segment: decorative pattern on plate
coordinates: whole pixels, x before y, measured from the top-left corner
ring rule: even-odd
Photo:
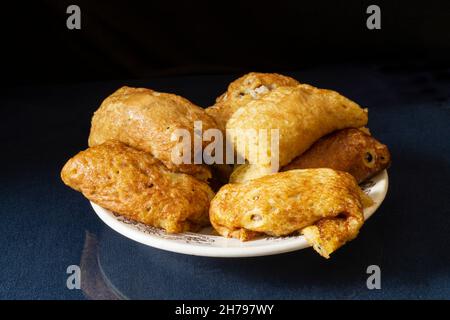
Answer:
[[[293,235],[281,236],[266,236],[262,238],[266,241],[282,241],[288,239],[303,238],[303,236],[302,235],[294,234]]]
[[[376,184],[377,183],[372,180],[368,180],[360,184],[360,186],[363,192],[367,194],[371,194],[370,193],[372,189]]]
[[[164,239],[171,240],[175,240],[182,241],[188,244],[192,243],[203,244],[208,244],[216,242],[212,236],[199,233],[194,233],[188,232],[177,234],[170,234],[166,232],[162,229],[146,225],[131,219],[125,217],[113,212],[114,217],[119,221],[126,224],[131,225],[139,231],[150,235],[157,236]]]

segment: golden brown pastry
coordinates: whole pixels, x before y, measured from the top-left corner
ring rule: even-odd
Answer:
[[[273,173],[271,166],[263,164],[264,165],[256,164],[249,164],[247,161],[245,164],[235,165],[229,177],[229,183],[240,183],[252,180],[269,174]]]
[[[251,101],[260,98],[272,90],[280,86],[295,86],[299,84],[298,81],[290,77],[274,73],[263,73],[251,72],[237,79],[229,84],[227,91],[217,98],[214,105],[206,109],[206,113],[215,119],[219,129],[222,130],[225,138],[226,124],[235,111],[244,106]],[[228,182],[233,171],[233,167],[226,164],[216,164],[213,166],[216,173],[219,173],[222,185]]]
[[[363,109],[357,104],[334,91],[317,88],[304,84],[293,87],[277,87],[257,100],[253,100],[237,110],[228,121],[226,126],[228,139],[233,142],[237,153],[250,160],[252,156],[249,152],[251,144],[241,144],[234,142],[239,139],[250,142],[255,146],[261,145],[265,142],[258,135],[252,138],[245,129],[253,129],[257,131],[261,129],[269,130],[266,139],[269,155],[276,151],[271,149],[271,129],[279,129],[279,167],[286,165],[293,159],[304,152],[317,140],[327,134],[339,129],[364,126],[368,120],[367,110]],[[233,174],[233,181],[240,182],[249,180],[270,172],[267,163],[250,161],[250,166],[255,165],[255,169],[241,169],[242,174]]]
[[[317,141],[313,146],[282,169],[284,171],[295,169],[318,168],[329,168],[347,172],[354,176],[358,183],[362,182],[390,166],[391,158],[387,146],[381,143],[371,136],[360,130],[351,128],[338,131],[330,134]]]
[[[216,103],[212,106],[206,109],[206,111],[210,116],[214,118],[220,129],[224,131],[226,127],[227,122],[234,112],[251,101],[259,98],[274,89],[280,86],[295,86],[299,84],[298,81],[290,77],[274,73],[261,73],[251,72],[237,79],[229,84],[227,91],[216,99]]]
[[[118,140],[137,149],[151,153],[154,157],[162,161],[171,171],[187,173],[203,180],[210,178],[211,174],[209,168],[204,165],[183,163],[179,164],[173,163],[171,158],[172,150],[179,141],[171,141],[171,136],[175,129],[187,129],[191,134],[191,159],[193,159],[194,121],[201,121],[203,131],[217,127],[214,120],[206,114],[204,110],[182,97],[172,94],[157,92],[149,89],[139,88],[122,87],[105,99],[98,110],[94,113],[89,140],[89,146],[95,146],[111,139]],[[204,141],[203,148],[208,144]]]
[[[226,237],[233,237],[243,240],[248,240],[260,234],[266,234],[274,236],[282,236],[305,230],[304,234],[307,239],[320,254],[325,257],[348,241],[356,237],[364,221],[363,208],[361,201],[363,193],[354,179],[350,174],[330,169],[306,169],[302,170],[294,170],[267,175],[254,180],[238,184],[229,184],[222,187],[211,202],[210,211],[210,217],[211,223],[218,233]]]
[[[160,227],[171,233],[176,233],[191,230],[196,230],[200,227],[209,224],[208,213],[209,204],[214,194],[207,184],[196,179],[190,175],[170,172],[161,162],[148,153],[137,150],[117,141],[108,141],[79,153],[68,161],[62,170],[61,177],[65,184],[82,193],[88,199],[105,208],[127,217],[151,226]]]

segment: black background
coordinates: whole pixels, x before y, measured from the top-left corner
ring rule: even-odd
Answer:
[[[239,74],[250,70],[283,72],[301,70],[319,65],[347,63],[387,63],[390,67],[432,68],[448,66],[450,51],[450,1],[269,1],[24,1],[10,1],[1,5],[2,81],[5,85],[48,83],[61,83],[113,79],[123,79],[192,74]],[[371,3],[381,6],[382,30],[370,30],[366,28],[367,8]],[[66,9],[72,3],[81,7],[81,30],[68,30],[66,26]]]
[[[0,217],[0,299],[82,299],[90,294],[66,288],[66,266],[81,263],[89,239],[96,239],[98,258],[105,276],[123,295],[131,298],[174,299],[450,299],[450,256],[448,252],[450,221],[450,1],[238,1],[141,1],[73,1],[2,1],[0,8],[1,117],[0,134]],[[393,161],[389,174],[389,189],[386,199],[355,240],[347,244],[326,261],[310,249],[273,256],[242,259],[217,259],[176,254],[141,245],[122,236],[106,226],[93,212],[89,203],[83,196],[64,185],[60,178],[60,170],[69,158],[86,148],[92,114],[106,97],[123,85],[151,88],[158,91],[176,93],[201,106],[210,106],[236,76],[249,71],[273,71],[293,76],[301,82],[335,90],[369,109],[369,128],[375,137],[389,146]],[[368,30],[366,8],[370,3],[381,6],[382,30]],[[368,290],[366,267],[378,264],[382,270],[382,290]],[[81,30],[68,30],[66,9],[71,3],[81,6]]]

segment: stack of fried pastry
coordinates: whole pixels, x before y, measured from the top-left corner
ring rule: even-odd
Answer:
[[[211,224],[220,235],[246,241],[260,235],[281,236],[302,233],[317,252],[326,258],[346,242],[356,237],[364,222],[363,209],[372,203],[357,185],[388,167],[391,161],[387,147],[373,138],[365,127],[368,121],[367,110],[336,92],[313,87],[286,76],[276,74],[250,73],[230,83],[227,91],[218,98],[213,106],[203,109],[177,95],[157,92],[149,89],[122,87],[105,100],[93,116],[88,149],[79,153],[67,162],[60,174],[64,182],[98,205],[134,220],[172,232],[194,231]],[[179,164],[172,161],[171,154],[176,142],[170,136],[175,129],[186,129],[194,136],[194,121],[201,121],[203,129],[218,128],[229,138],[236,154],[245,159],[249,159],[248,149],[234,143],[233,129],[278,129],[279,137],[278,150],[268,150],[279,154],[279,172],[273,172],[267,163],[248,162],[238,165]],[[251,143],[261,144],[258,138]]]

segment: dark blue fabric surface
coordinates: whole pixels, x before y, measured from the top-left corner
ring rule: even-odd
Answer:
[[[326,66],[292,74],[302,82],[336,90],[370,109],[369,126],[376,137],[390,147],[394,163],[389,171],[390,186],[387,198],[377,212],[362,229],[359,237],[336,252],[330,260],[323,259],[310,249],[276,256],[242,259],[221,259],[185,256],[143,246],[125,238],[109,229],[98,219],[87,201],[79,194],[64,186],[59,177],[60,169],[68,158],[85,148],[92,114],[104,98],[122,84],[137,85],[180,94],[203,106],[210,105],[234,77],[220,76],[203,76],[152,80],[10,88],[2,94],[3,118],[0,138],[2,143],[0,205],[2,220],[0,227],[0,299],[82,299],[87,296],[80,290],[66,289],[66,266],[80,263],[87,235],[93,240],[100,273],[117,295],[130,298],[164,298],[290,299],[295,298],[318,299],[341,298],[347,299],[436,298],[450,298],[450,134],[450,70],[401,69],[377,65],[365,66],[341,66]],[[379,265],[382,273],[382,290],[366,289],[366,267],[373,264]]]

